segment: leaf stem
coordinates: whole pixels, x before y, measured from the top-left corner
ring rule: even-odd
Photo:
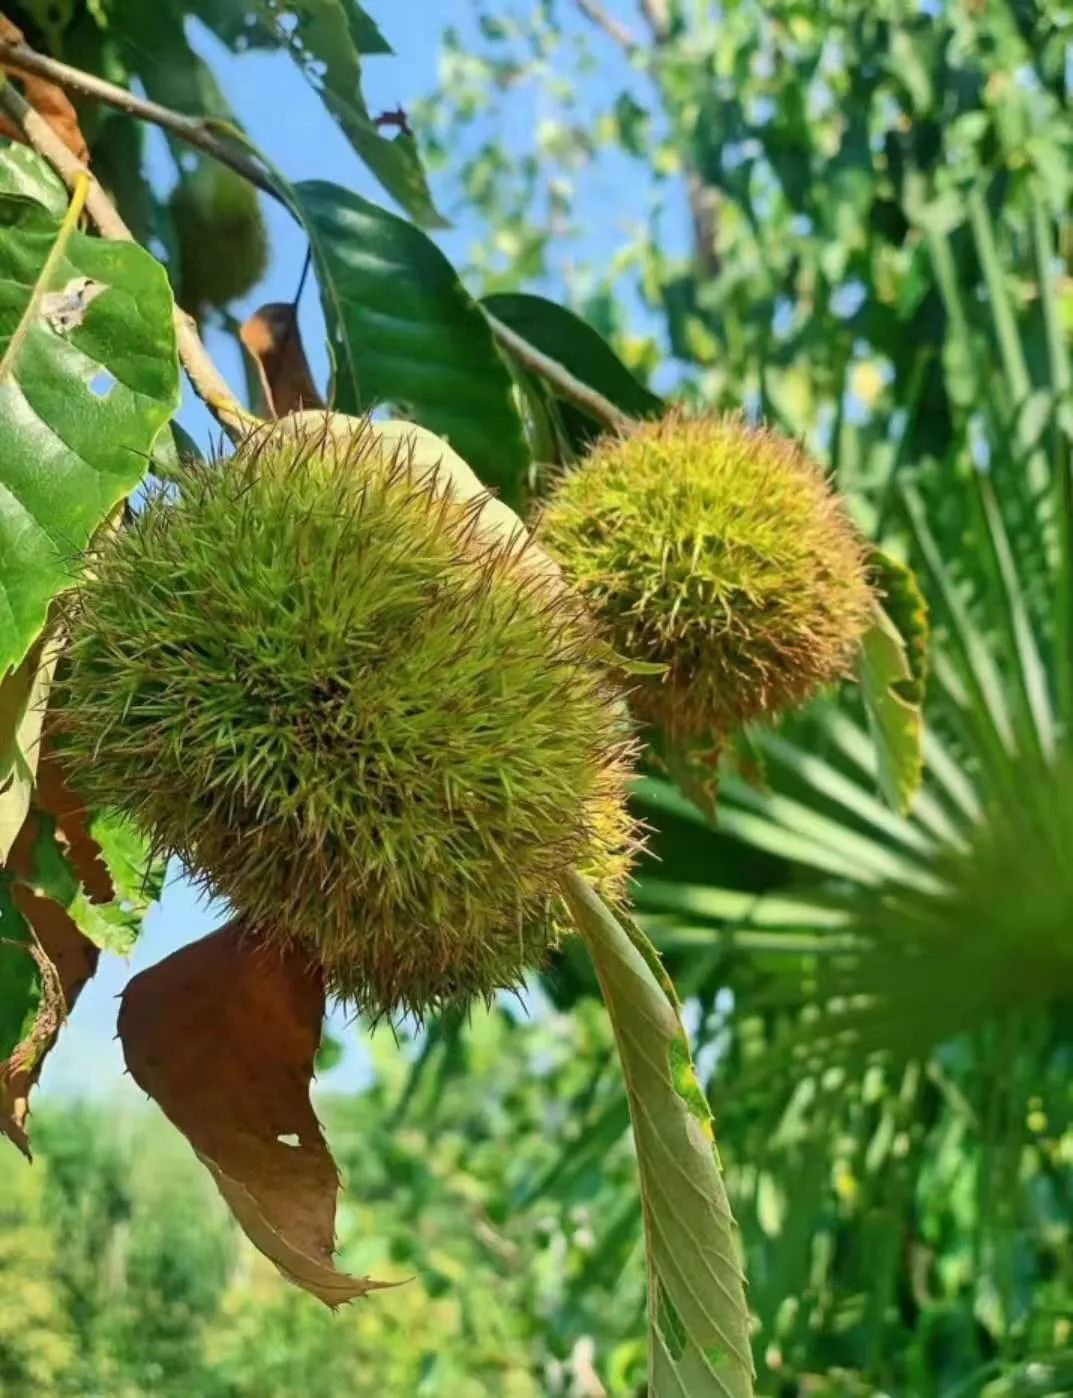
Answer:
[[[504,350],[521,365],[551,385],[561,397],[569,401],[614,431],[626,431],[632,424],[634,419],[614,405],[611,401],[573,375],[558,361],[545,354],[488,311],[483,310],[494,337]]]
[[[4,76],[0,73],[0,106],[24,134],[29,144],[60,176],[73,192],[85,180],[84,207],[102,235],[111,241],[130,242],[136,241],[110,199],[90,171],[71,152],[44,118],[31,107]],[[211,359],[190,316],[176,304],[174,314],[179,356],[195,393],[201,398],[228,435],[237,442],[259,420],[243,409]]]
[[[0,42],[0,66],[15,72],[42,77],[67,91],[112,107],[136,118],[158,126],[232,169],[259,189],[277,199],[283,199],[270,177],[247,153],[237,149],[218,134],[220,123],[184,114],[137,95],[96,75],[74,67],[36,51],[24,43]]]

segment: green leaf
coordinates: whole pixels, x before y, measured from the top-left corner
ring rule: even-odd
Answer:
[[[892,556],[878,549],[873,549],[870,560],[874,583],[882,597],[884,610],[903,640],[910,676],[901,684],[901,691],[906,699],[918,705],[924,702],[927,678],[930,630],[927,604],[913,570]]]
[[[572,874],[564,885],[565,896],[594,963],[615,1034],[627,1087],[639,1169],[649,1265],[649,1398],[744,1398],[754,1392],[747,1305],[738,1250],[738,1236],[721,1176],[707,1102],[697,1083],[674,992],[650,943],[636,927],[620,925],[584,879]]]
[[[181,12],[195,14],[234,52],[244,52],[253,47],[278,49],[284,45],[286,36],[274,19],[271,6],[266,3],[259,5],[263,16],[260,22],[252,12],[249,0],[185,0]],[[371,17],[353,0],[341,0],[341,5],[352,40],[358,54],[367,56],[392,54],[392,49]],[[174,6],[179,0],[172,0]]]
[[[24,144],[3,141],[0,145],[0,196],[11,196],[25,199],[44,207],[57,221],[62,219],[68,203],[68,195],[63,183],[42,158]]]
[[[334,362],[334,408],[355,415],[388,401],[406,415],[444,438],[471,465],[486,486],[498,489],[507,505],[520,505],[529,464],[520,416],[514,404],[511,375],[498,355],[486,320],[439,249],[418,228],[332,183],[304,182],[290,191],[297,212],[311,239]]]
[[[211,69],[186,41],[184,24],[185,10],[172,0],[160,0],[148,5],[142,0],[113,0],[108,26],[119,41],[124,60],[141,81],[150,99],[189,115],[224,120],[234,120],[233,112]],[[176,156],[187,149],[169,137]],[[160,54],[167,54],[167,61],[161,61]]]
[[[16,669],[0,683],[0,706],[7,709],[6,720],[14,723],[14,727],[0,732],[3,749],[0,753],[0,866],[5,864],[31,804],[41,744],[42,731],[50,688],[60,649],[59,642],[53,637],[31,650]]]
[[[165,481],[174,481],[178,478],[185,462],[204,463],[204,456],[195,440],[178,422],[173,421],[166,432],[162,432],[158,438],[152,455],[151,468],[154,475]]]
[[[98,815],[89,822],[88,832],[112,881],[114,896],[109,902],[89,897],[57,836],[57,824],[52,815],[35,807],[36,837],[29,853],[29,866],[25,874],[13,876],[64,908],[81,932],[100,949],[121,956],[129,955],[140,933],[145,914],[162,893],[164,865],[152,858],[147,842],[132,824],[115,816]]]
[[[343,0],[343,6],[352,38],[359,53],[367,56],[371,55],[390,54],[394,51],[384,37],[375,22],[364,9],[352,0]]]
[[[60,228],[40,208],[15,198],[0,199],[0,674],[18,666],[43,626],[50,599],[70,584],[79,553],[113,508],[144,476],[156,436],[178,405],[179,387],[172,298],[164,270],[138,246],[100,241],[76,231],[47,267]]]
[[[40,998],[41,982],[37,964],[30,952],[31,939],[28,927],[12,900],[6,874],[0,873],[0,1064],[4,1061],[23,1040],[33,1022]]]
[[[383,135],[370,115],[361,92],[360,56],[363,44],[380,42],[374,52],[386,52],[388,47],[370,20],[358,7],[340,0],[258,0],[257,8],[324,103],[364,163],[394,200],[418,223],[426,227],[447,227],[433,203],[414,136],[404,129],[395,136]],[[287,16],[291,24],[285,31],[275,17]]]
[[[721,744],[712,740],[673,741],[661,730],[652,727],[646,735],[648,753],[655,768],[665,773],[679,790],[697,809],[708,824],[714,826],[716,821],[716,809],[723,749]]]
[[[926,605],[912,571],[891,557],[875,550],[872,561],[885,605],[874,604],[872,624],[863,639],[859,669],[862,696],[877,750],[879,783],[885,797],[895,811],[905,814],[922,781],[923,703],[926,673],[928,630]]]
[[[96,814],[90,822],[89,833],[100,849],[100,854],[111,878],[115,891],[115,898],[109,903],[92,903],[81,888],[67,909],[82,932],[101,949],[120,955],[129,955],[141,931],[146,913],[162,896],[166,865],[153,855],[148,842],[133,823],[112,814]]]
[[[536,295],[504,292],[484,298],[482,304],[487,311],[543,353],[558,362],[584,383],[595,389],[622,411],[634,417],[658,416],[665,408],[663,400],[648,390],[622,362],[603,338],[586,321],[560,305]]]

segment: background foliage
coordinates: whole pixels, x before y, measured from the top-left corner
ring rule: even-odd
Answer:
[[[287,45],[386,190],[426,230],[463,207],[485,225],[464,268],[451,268],[409,223],[320,184],[287,192],[309,232],[330,337],[361,345],[361,373],[334,366],[344,406],[387,398],[440,431],[455,403],[430,396],[419,365],[456,356],[480,392],[468,455],[515,502],[579,450],[594,424],[516,372],[527,410],[519,415],[477,302],[636,414],[659,406],[638,378],[710,406],[743,407],[804,438],[849,493],[860,524],[891,556],[914,564],[933,626],[921,791],[907,814],[885,804],[860,700],[850,687],[777,733],[754,733],[739,768],[723,775],[714,830],[688,774],[649,773],[636,798],[653,831],[637,903],[684,998],[748,1259],[761,1393],[1058,1394],[1073,1391],[1073,1037],[1066,759],[1073,709],[1069,477],[1070,13],[1054,0],[828,0],[474,5],[479,40],[446,34],[439,92],[409,117],[433,174],[434,202],[409,137],[386,142],[355,95],[361,57],[384,46],[353,5],[302,4],[294,30],[272,24],[273,6],[200,0],[198,16],[228,46]],[[354,1390],[427,1393],[638,1393],[645,1368],[639,1217],[624,1102],[587,964],[569,950],[544,980],[554,1011],[525,1026],[505,1012],[433,1025],[404,1068],[380,1037],[373,1088],[327,1111],[336,1151],[355,1187],[342,1225],[348,1265],[421,1269],[419,1281],[330,1322],[237,1244],[177,1147],[141,1121],[119,1135],[91,1111],[41,1119],[42,1170],[4,1188],[0,1377],[5,1392],[345,1393]],[[178,7],[111,0],[106,28],[76,6],[53,34],[40,7],[24,3],[17,18],[39,43],[184,109],[230,119],[226,97],[184,34]],[[86,137],[127,218],[179,274],[174,206],[136,175],[142,132],[127,118],[86,108]],[[586,235],[615,184],[644,191],[649,211],[596,260]],[[612,342],[623,364],[580,350],[577,326],[520,293],[565,288],[577,313]],[[884,564],[889,608],[911,638],[922,604]],[[934,896],[933,874],[967,856],[966,897],[952,905]],[[345,264],[348,237],[375,245],[393,280]],[[407,353],[391,366],[371,306],[389,315]],[[1010,853],[1006,901],[987,880],[995,848]],[[926,686],[918,671],[902,697],[916,703]]]

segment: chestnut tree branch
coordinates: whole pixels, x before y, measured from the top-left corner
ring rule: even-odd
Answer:
[[[0,66],[17,73],[24,73],[47,79],[68,92],[105,104],[141,120],[154,124],[232,169],[256,187],[277,199],[282,198],[268,175],[250,156],[222,137],[210,119],[189,116],[137,95],[96,75],[71,66],[36,51],[24,43],[0,42]]]
[[[629,28],[606,10],[599,0],[575,0],[578,10],[622,48],[628,52],[632,52],[638,47],[639,41]]]
[[[209,121],[181,114],[154,102],[146,101],[102,79],[41,54],[25,45],[0,42],[0,66],[46,78],[64,89],[107,104],[157,126],[224,163],[262,190],[282,198],[266,173],[254,161],[219,136]],[[598,392],[490,314],[487,318],[497,342],[512,358],[551,385],[557,393],[612,430],[625,430],[633,420]],[[176,307],[176,323],[182,361],[193,387],[232,437],[255,421],[238,403],[210,359],[190,317]],[[18,93],[7,83],[0,91],[0,101],[26,133],[31,144],[58,172],[69,186],[84,168]],[[92,177],[85,207],[104,237],[133,242],[132,235],[106,194]],[[604,27],[621,28],[594,0],[578,0],[585,12]],[[615,35],[620,42],[634,44],[633,37],[623,30]]]
[[[111,241],[136,242],[132,234],[107,195],[90,171],[71,152],[47,122],[25,100],[0,73],[0,105],[23,133],[31,146],[61,177],[69,189],[76,190],[85,181],[85,209],[102,235]],[[191,317],[176,304],[174,317],[179,356],[193,388],[232,440],[239,440],[257,420],[242,408],[208,354]]]
[[[670,36],[672,28],[672,18],[670,0],[640,0],[640,8],[642,13],[647,21],[657,43],[665,42]]]

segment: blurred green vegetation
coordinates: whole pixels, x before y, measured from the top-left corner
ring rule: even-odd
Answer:
[[[592,1393],[587,1358],[597,1345],[626,1391],[634,1391],[644,1374],[643,1277],[639,1266],[593,1285],[600,1247],[623,1200],[636,1195],[631,1151],[620,1138],[574,1189],[569,1207],[543,1188],[580,1132],[568,1105],[615,1085],[609,1033],[595,1004],[539,1024],[516,1024],[503,1012],[476,1015],[461,1047],[466,1075],[432,1076],[405,1100],[410,1060],[384,1031],[374,1038],[378,1070],[375,1086],[351,1099],[321,1098],[321,1110],[347,1186],[338,1221],[343,1266],[405,1283],[334,1314],[291,1286],[242,1238],[187,1143],[150,1107],[45,1101],[34,1115],[36,1162],[32,1169],[5,1151],[0,1196],[0,1390],[7,1398],[46,1394],[130,1398],[159,1394],[187,1398],[340,1398],[346,1394],[439,1394],[533,1398],[546,1393]]]
[[[750,775],[724,777],[716,830],[664,776],[649,775],[637,799],[653,831],[637,904],[684,997],[747,1257],[762,1394],[953,1397],[1073,1394],[1073,921],[1068,766],[1073,740],[1073,376],[1070,372],[1073,12],[1055,0],[653,0],[604,6],[518,0],[476,6],[478,40],[447,35],[440,92],[414,120],[444,186],[443,208],[484,221],[468,272],[474,291],[562,286],[635,371],[704,405],[746,408],[805,440],[847,491],[864,530],[917,571],[933,622],[923,789],[906,816],[884,806],[863,713],[852,688],[752,744]],[[44,1104],[36,1114],[37,1169],[4,1156],[0,1211],[0,1392],[92,1395],[641,1394],[645,1374],[641,1221],[620,1079],[589,966],[575,945],[544,978],[555,1011],[529,1024],[502,1012],[436,1024],[401,1053],[379,1033],[374,1087],[350,1101],[321,1102],[348,1186],[340,1225],[345,1267],[414,1280],[330,1318],[240,1243],[186,1147],[154,1119]],[[649,190],[651,208],[608,257],[584,252],[608,176]],[[551,403],[548,448],[567,464],[579,424]],[[669,206],[686,211],[687,245],[669,247]],[[958,897],[935,896],[935,873],[957,869]]]

